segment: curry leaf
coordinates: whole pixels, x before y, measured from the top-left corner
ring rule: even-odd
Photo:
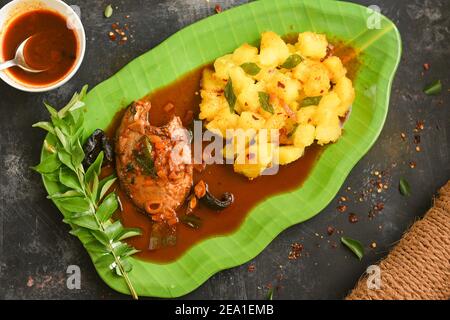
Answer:
[[[58,183],[62,191],[48,196],[64,211],[65,219],[62,221],[71,225],[72,229],[70,233],[78,237],[89,252],[100,254],[94,263],[99,267],[107,267],[124,278],[133,298],[137,299],[137,294],[128,276],[128,272],[132,271],[132,265],[127,257],[139,251],[120,241],[140,234],[140,229],[124,228],[119,219],[111,223],[110,219],[119,206],[117,195],[113,192],[104,197],[116,180],[113,175],[98,181],[103,161],[103,151],[85,172],[82,162],[85,156],[81,145],[84,129],[83,101],[87,91],[87,85],[79,93],[75,93],[67,105],[59,111],[47,104],[45,105],[51,116],[51,122],[39,122],[33,126],[49,131],[43,147],[50,153],[44,152],[42,161],[34,169],[42,174],[46,180]]]
[[[359,260],[361,260],[364,254],[364,248],[361,243],[357,240],[347,237],[341,237],[341,242],[348,248],[357,256]]]
[[[91,230],[100,230],[100,229],[96,220],[93,214],[85,214],[85,215],[71,219],[70,220],[71,223],[81,227],[87,228]]]
[[[142,231],[138,228],[124,228],[117,238],[113,240],[123,240],[132,237],[137,236],[142,234]]]
[[[111,240],[115,240],[118,236],[118,235],[122,233],[124,229],[120,221],[116,221],[105,228],[105,233],[108,237]]]
[[[303,107],[309,106],[312,105],[318,105],[322,97],[323,96],[318,96],[314,97],[307,97],[302,100],[301,105]]]
[[[428,95],[437,95],[441,93],[442,91],[442,84],[440,80],[437,80],[432,83],[428,84],[424,89],[424,93]]]
[[[95,262],[97,265],[111,269],[115,268],[115,266],[114,267],[110,267],[114,264],[115,264],[115,261],[114,257],[110,254],[104,254],[95,260]]]
[[[59,171],[53,171],[55,172],[48,173],[44,173],[42,174],[45,178],[46,179],[49,181],[55,182],[59,182]]]
[[[60,167],[59,177],[59,181],[64,185],[68,187],[73,189],[80,190],[81,188],[80,183],[77,176],[72,170],[62,167],[61,169]]]
[[[49,122],[43,121],[39,122],[38,122],[32,125],[32,127],[36,128],[40,128],[45,130],[51,133],[54,133],[54,129],[53,125]]]
[[[52,117],[58,117],[58,111],[50,105],[48,103],[44,102],[44,104],[46,108]]]
[[[97,197],[99,185],[99,179],[97,175],[94,175],[94,177],[92,183],[90,184],[91,198],[93,202],[97,202]]]
[[[57,154],[51,154],[41,161],[41,163],[34,167],[32,168],[35,170],[40,173],[50,173],[56,170],[61,166],[61,162],[58,157]]]
[[[86,198],[82,197],[69,197],[65,198],[57,199],[58,203],[65,209],[72,212],[84,212],[90,209],[90,204],[88,200]]]
[[[76,171],[72,163],[71,154],[64,150],[59,150],[57,154],[60,161],[69,168],[73,171]]]
[[[230,111],[232,113],[234,113],[234,110],[236,102],[236,96],[234,92],[231,77],[230,77],[225,87],[224,92],[225,97],[229,105]]]
[[[295,68],[297,65],[301,63],[303,59],[302,58],[300,55],[296,54],[291,54],[293,55],[289,56],[281,66],[282,68],[289,69]]]
[[[78,191],[74,190],[69,190],[63,193],[57,193],[47,196],[48,199],[59,199],[66,198],[79,197],[83,195]]]
[[[123,268],[126,273],[131,272],[132,268],[132,264],[130,263],[128,259],[123,259],[122,262]],[[116,265],[115,270],[115,271],[117,275],[122,277],[123,275],[122,271]]]
[[[241,65],[241,68],[248,74],[254,76],[258,74],[260,72],[261,68],[255,63],[248,62]]]
[[[97,210],[97,215],[102,223],[110,219],[113,214],[118,208],[118,204],[117,197],[115,193],[110,193],[103,201],[100,205]]]
[[[79,140],[77,140],[72,148],[72,165],[73,163],[74,167],[78,167],[82,162],[85,156],[83,149],[80,144]]]
[[[112,242],[110,240],[104,232],[97,230],[91,230],[91,234],[100,242],[104,245],[107,246]]]
[[[408,182],[405,178],[401,178],[399,182],[399,190],[401,194],[401,195],[406,196],[410,196],[411,194],[411,188]]]
[[[86,183],[90,183],[92,180],[95,174],[99,175],[101,170],[101,166],[103,161],[103,157],[104,157],[103,151],[101,151],[94,162],[94,163],[91,164],[86,172],[85,179]]]
[[[270,113],[274,114],[274,109],[272,105],[270,104],[269,99],[269,94],[265,92],[258,92],[259,100],[262,109]]]
[[[76,226],[71,230],[69,232],[70,234],[76,236],[80,238],[86,239],[86,241],[90,241],[95,240],[95,239],[91,233],[92,231],[86,228],[80,227],[76,227]],[[68,221],[67,221],[67,222],[71,223]]]
[[[106,254],[107,253],[109,252],[107,246],[106,246],[100,242],[95,240],[93,241],[87,242],[84,246],[89,250],[93,252],[102,253]],[[111,259],[114,260],[114,258]]]
[[[111,175],[105,178],[100,181],[99,186],[100,193],[98,196],[98,200],[101,200],[105,195],[117,179],[114,175]]]
[[[270,288],[270,289],[267,296],[267,300],[273,300],[273,288]]]
[[[69,149],[69,141],[68,141],[66,136],[65,135],[61,130],[60,128],[56,127],[54,130],[56,135],[63,146],[67,151],[71,151]]]

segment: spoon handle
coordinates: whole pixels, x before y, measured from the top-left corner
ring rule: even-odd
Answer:
[[[14,61],[16,60],[10,60],[3,63],[0,63],[0,71],[4,70],[17,65],[18,64]]]

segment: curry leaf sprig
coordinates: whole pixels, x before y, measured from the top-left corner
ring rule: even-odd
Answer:
[[[133,298],[137,299],[137,294],[127,274],[133,269],[129,257],[139,251],[122,241],[123,240],[141,234],[140,230],[135,228],[125,228],[119,220],[113,221],[112,216],[119,206],[119,201],[115,192],[107,193],[117,178],[113,175],[99,179],[103,160],[103,151],[99,154],[95,161],[85,170],[82,163],[85,156],[82,146],[84,113],[83,109],[87,86],[84,86],[80,93],[76,93],[71,100],[65,107],[58,111],[48,104],[44,104],[51,115],[51,122],[39,122],[32,126],[49,131],[44,141],[44,155],[42,162],[33,168],[44,176],[48,181],[52,181],[58,184],[60,191],[49,196],[64,212],[64,222],[72,226],[70,233],[78,237],[93,256],[95,265],[102,268],[106,267],[124,279]]]

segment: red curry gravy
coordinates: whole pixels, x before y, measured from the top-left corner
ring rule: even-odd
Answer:
[[[302,185],[324,148],[317,145],[312,145],[306,149],[304,156],[289,165],[281,166],[277,175],[262,176],[250,181],[245,177],[234,172],[232,165],[222,165],[216,164],[210,165],[201,173],[194,171],[194,185],[201,180],[209,184],[209,190],[218,197],[226,192],[234,193],[235,201],[231,206],[219,212],[213,211],[199,202],[199,206],[194,210],[194,214],[201,218],[202,224],[199,229],[194,229],[181,223],[177,223],[177,245],[154,250],[148,250],[151,230],[151,222],[148,216],[137,209],[117,184],[116,191],[121,201],[123,210],[118,216],[125,227],[139,227],[142,231],[142,236],[131,238],[126,242],[142,251],[136,255],[140,258],[154,262],[167,263],[176,260],[194,245],[207,238],[229,234],[237,230],[249,213],[257,204],[274,195],[295,190]],[[152,125],[160,126],[168,122],[172,116],[163,110],[168,103],[172,103],[175,107],[175,114],[186,121],[186,114],[192,114],[196,119],[199,112],[200,96],[200,81],[204,66],[189,73],[168,86],[160,89],[146,97],[152,104],[149,118]],[[343,58],[339,53],[352,54],[352,59],[346,59],[349,77],[354,78],[359,64],[356,60],[353,49],[342,47],[333,53]],[[112,139],[124,112],[120,111],[116,116],[107,133]],[[108,175],[114,172],[114,166],[103,167],[102,176]],[[185,211],[185,206],[180,209]],[[180,215],[185,214],[181,210]]]
[[[36,73],[27,72],[18,67],[9,68],[7,72],[15,79],[22,83],[34,86],[44,86],[56,82],[64,77],[71,71],[75,64],[77,58],[78,48],[78,40],[75,32],[67,27],[67,22],[65,17],[58,13],[47,9],[37,9],[22,14],[12,20],[5,29],[1,44],[3,57],[1,58],[5,61],[13,59],[17,49],[23,41],[32,36],[24,48],[24,59],[31,68],[39,70],[45,70],[44,72]]]

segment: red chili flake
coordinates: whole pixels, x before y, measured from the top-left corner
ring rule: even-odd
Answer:
[[[414,161],[410,161],[409,164],[410,168],[413,169],[416,167],[416,163]]]
[[[248,267],[248,272],[254,272],[256,270],[256,266],[254,264],[250,264]]]
[[[294,243],[292,244],[291,245],[291,250],[289,253],[288,259],[290,260],[294,260],[298,259],[301,255],[301,253],[303,249],[303,245],[298,243]]]
[[[335,231],[335,228],[331,226],[328,226],[327,229],[327,233],[330,237]]]
[[[419,131],[420,129],[420,131],[424,129],[424,122],[423,120],[420,120],[416,121],[416,126],[415,128]]]
[[[338,211],[342,213],[346,211],[348,207],[346,206],[348,205],[339,205],[337,208]]]
[[[402,132],[401,135],[402,140],[405,141],[406,139],[406,134]]]
[[[216,4],[215,7],[215,12],[217,13],[221,13],[223,10],[221,6],[222,5]]]
[[[114,30],[114,31],[118,29],[119,27],[119,23],[117,22],[118,23],[113,23],[111,26],[112,30]]]
[[[430,64],[428,63],[424,63],[423,65],[423,69],[426,71],[428,71],[430,68]]]
[[[116,34],[112,33],[114,32],[109,32],[109,34],[108,35],[110,40],[112,41],[116,41],[117,37],[116,39]]]
[[[421,139],[420,135],[414,135],[414,144],[420,144]]]
[[[283,88],[284,90],[285,86],[282,82],[278,81],[277,85],[279,88]]]
[[[27,287],[32,287],[34,284],[34,279],[30,276],[29,275],[27,282]]]
[[[378,203],[374,206],[374,210],[378,211],[382,211],[384,208],[384,203],[380,202]]]
[[[358,218],[356,214],[352,213],[351,212],[348,216],[348,219],[350,223],[356,223],[358,222]]]

